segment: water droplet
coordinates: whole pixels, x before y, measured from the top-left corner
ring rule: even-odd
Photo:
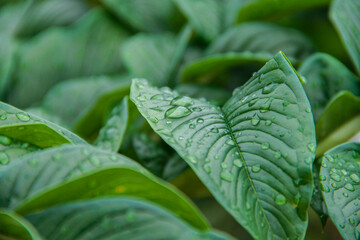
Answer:
[[[272,121],[270,120],[266,120],[265,123],[266,126],[270,126],[272,123]]]
[[[97,167],[101,166],[101,162],[99,158],[96,156],[91,156],[89,159],[90,163],[92,164],[96,167]]]
[[[28,164],[32,167],[36,167],[38,165],[38,161],[35,159],[30,159],[29,161],[28,159]]]
[[[251,167],[252,172],[257,173],[261,170],[260,164],[256,164]]]
[[[326,185],[324,183],[320,183],[320,187],[321,191],[326,192],[330,192],[330,188]]]
[[[286,202],[287,201],[284,195],[280,194],[278,194],[275,199],[275,203],[279,205],[284,205]]]
[[[192,155],[189,155],[185,158],[188,159],[191,163],[196,164],[198,161],[197,157]]]
[[[223,170],[220,175],[221,175],[221,178],[226,181],[231,182],[233,181],[233,174],[231,172],[227,170]]]
[[[266,142],[265,142],[261,144],[261,148],[265,150],[269,149],[270,148],[270,144]]]
[[[146,97],[141,94],[137,96],[137,100],[139,100],[141,102],[145,102],[147,100]]]
[[[204,164],[203,167],[204,171],[208,174],[212,173],[211,172],[211,168],[210,164]]]
[[[54,154],[52,157],[52,158],[55,162],[59,162],[62,158],[63,157],[59,154]]]
[[[326,180],[326,176],[320,175],[319,178],[321,181],[325,181]]]
[[[254,100],[249,101],[248,106],[250,107],[254,105],[257,101],[257,99],[252,99]]]
[[[228,139],[225,143],[231,146],[234,146],[235,144],[233,140],[232,139]]]
[[[251,124],[254,126],[255,126],[259,124],[260,120],[259,116],[256,114],[255,113],[251,120]]]
[[[195,129],[196,125],[194,124],[189,124],[189,128],[191,129]]]
[[[351,224],[355,224],[355,220],[353,218],[349,218],[350,225]]]
[[[309,143],[307,146],[310,151],[314,153],[315,153],[316,148],[314,144],[313,143]]]
[[[273,99],[268,99],[262,106],[260,110],[261,113],[267,112],[270,108],[270,107],[272,100]]]
[[[169,100],[173,98],[172,95],[166,94],[157,94],[153,96],[149,99],[152,100]]]
[[[322,167],[327,168],[329,166],[324,162],[321,163]]]
[[[263,88],[262,93],[264,94],[268,94],[272,92],[276,89],[279,84],[275,83],[269,83]]]
[[[354,186],[350,183],[346,183],[348,184],[345,184],[344,188],[348,190],[354,192],[352,191],[356,191],[355,190]]]
[[[200,124],[204,122],[204,119],[200,118],[198,118],[197,120],[197,124],[198,122]]]
[[[340,228],[344,229],[345,227],[346,226],[342,224],[338,225],[340,226]]]
[[[211,131],[213,133],[219,133],[219,130],[216,128],[211,128],[210,132]]]
[[[158,119],[155,117],[150,116],[148,119],[152,122],[154,123],[158,123]]]
[[[282,155],[281,152],[277,151],[278,152],[275,152],[274,156],[275,158],[280,159]]]
[[[0,116],[0,120],[6,120],[7,118],[7,114],[1,114]]]
[[[309,156],[310,157],[306,157],[305,159],[305,163],[310,164],[312,163],[313,158]]]
[[[343,170],[342,168],[341,173],[346,176],[348,173],[344,168]]]
[[[9,145],[13,142],[12,141],[9,137],[5,136],[1,136],[0,134],[0,144],[8,146]]]
[[[158,129],[157,132],[166,136],[171,137],[173,136],[172,132],[166,129]]]
[[[166,111],[165,116],[165,117],[170,118],[176,119],[179,118],[185,117],[191,114],[191,110],[186,107],[181,106],[177,106],[172,108],[171,108]]]
[[[338,174],[334,173],[332,174],[330,174],[330,178],[337,182],[340,182],[341,178]]]
[[[203,110],[199,107],[195,107],[191,109],[195,112],[199,112]]]
[[[359,183],[360,181],[360,179],[358,175],[354,173],[350,175],[351,181],[352,179],[355,183]]]
[[[89,156],[89,151],[87,149],[83,149],[82,152],[83,154],[87,156],[88,154]]]
[[[9,158],[7,154],[3,152],[0,152],[0,164],[2,165],[6,165],[10,162]]]
[[[308,108],[305,110],[307,113],[311,113],[312,112],[310,108]]]
[[[240,168],[243,167],[243,164],[241,160],[239,159],[235,159],[233,163],[234,163],[234,165]]]
[[[177,96],[179,97],[175,97],[171,102],[172,105],[179,106],[185,106],[183,107],[191,106],[194,102],[190,97],[184,96]]]
[[[30,118],[28,114],[21,112],[19,113],[17,113],[16,116],[20,121],[26,122],[30,120]]]
[[[343,193],[343,196],[347,198],[348,197],[348,193]]]
[[[228,164],[224,162],[222,164],[221,162],[221,167],[224,169],[228,167]]]

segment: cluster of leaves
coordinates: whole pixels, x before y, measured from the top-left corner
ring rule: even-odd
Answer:
[[[353,0],[304,0],[300,1],[272,0],[51,0],[8,1],[0,2],[0,96],[3,101],[0,105],[0,238],[13,239],[233,239],[229,235],[211,228],[207,220],[189,198],[212,195],[228,213],[256,239],[304,239],[308,223],[308,210],[310,206],[318,213],[324,225],[329,216],[344,239],[360,239],[360,147],[359,143],[360,121],[360,44],[360,1]],[[310,21],[315,31],[302,23]]]

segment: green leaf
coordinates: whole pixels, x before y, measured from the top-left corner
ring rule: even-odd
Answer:
[[[13,212],[7,210],[1,209],[0,210],[0,238],[5,240],[8,239],[34,240],[39,240],[43,239],[41,237],[35,228],[25,219]]]
[[[122,58],[130,73],[137,78],[146,78],[154,84],[158,86],[168,85],[174,76],[174,72],[183,56],[192,32],[190,27],[185,27],[178,38],[169,33],[163,34],[146,34],[142,33],[138,34],[126,41],[122,48],[121,54]]]
[[[322,166],[320,170],[320,175],[322,195],[328,210],[329,215],[342,236],[345,240],[358,239],[360,236],[358,226],[360,219],[358,213],[360,209],[359,205],[360,201],[359,197],[360,185],[360,145],[356,143],[346,143],[330,150],[322,158]]]
[[[195,207],[183,194],[167,183],[155,177],[135,162],[123,156],[88,146],[76,145],[74,146],[62,146],[25,155],[7,167],[5,171],[0,171],[0,181],[2,185],[0,192],[0,207],[6,207],[12,209],[21,214],[27,214],[59,204],[76,200],[87,199],[102,196],[112,196],[117,195],[132,196],[149,200],[162,206],[172,211],[192,225],[200,229],[208,229],[207,223]]]
[[[123,30],[101,9],[94,9],[87,14],[74,24],[67,28],[53,28],[46,31],[34,38],[24,43],[18,51],[19,55],[19,59],[14,73],[13,80],[16,84],[11,89],[8,99],[10,103],[20,107],[25,107],[41,99],[50,88],[59,81],[77,77],[98,75],[102,74],[107,75],[118,73],[122,70],[122,66],[119,54],[113,49],[118,49],[121,45],[123,39],[127,37],[127,33]]]
[[[199,0],[195,1],[191,0],[173,0],[177,5],[184,15],[187,17],[190,24],[196,31],[201,36],[208,41],[210,41],[217,37],[221,32],[223,27],[222,22],[224,6],[221,1],[215,0]]]
[[[193,83],[188,83],[190,84],[183,84],[176,87],[176,91],[177,91],[182,95],[186,95],[192,97],[200,98],[204,98],[208,100],[211,104],[219,106],[223,105],[226,101],[231,95],[229,92],[224,89],[212,86]]]
[[[49,239],[55,240],[59,239],[80,239],[84,240],[91,239],[164,239],[202,239],[206,240],[215,239],[232,239],[231,237],[223,235],[216,235],[210,232],[203,232],[198,230],[187,224],[170,212],[150,202],[129,198],[121,198],[104,198],[93,200],[66,204],[39,212],[26,217],[39,229],[41,234]],[[43,220],[48,218],[48,222]]]
[[[360,46],[359,42],[360,34],[360,3],[356,0],[334,0],[331,5],[330,12],[330,18],[339,33],[347,51],[351,58],[358,73],[360,74]]]
[[[17,37],[30,37],[35,34],[50,27],[57,26],[61,26],[68,25],[76,21],[88,11],[89,5],[85,1],[77,0],[64,0],[60,1],[52,0],[48,0],[44,1],[31,1],[27,6],[25,11],[20,20],[17,24],[15,33]]]
[[[182,80],[186,82],[192,81],[207,82],[217,77],[223,71],[232,67],[238,67],[244,65],[257,64],[259,67],[267,62],[274,55],[281,50],[295,63],[310,55],[314,51],[314,47],[311,41],[304,35],[300,32],[294,29],[282,27],[271,23],[254,22],[252,23],[244,23],[230,29],[223,34],[212,43],[207,50],[205,57],[189,64],[185,68],[182,73]]]
[[[245,85],[235,90],[233,95],[222,108],[212,105],[206,101],[181,96],[168,89],[159,89],[149,86],[146,81],[137,80],[133,81],[130,95],[141,113],[148,121],[151,126],[193,169],[223,207],[257,239],[269,239],[304,238],[307,225],[307,213],[312,193],[312,164],[316,147],[315,130],[309,103],[302,86],[300,78],[283,53],[279,53],[252,77]]]
[[[207,55],[234,52],[240,52],[238,53],[249,51],[253,53],[267,53],[274,55],[280,51],[283,51],[287,56],[297,60],[302,60],[314,52],[314,46],[310,39],[300,32],[294,29],[280,26],[272,23],[260,22],[252,22],[250,23],[244,23],[231,28],[214,41],[212,43],[207,50]]]
[[[351,93],[346,91],[342,91],[333,97],[324,110],[322,114],[316,124],[316,132],[318,144],[318,147],[316,151],[316,157],[322,156],[325,152],[338,145],[350,140],[351,138],[356,136],[360,131],[360,98],[355,96]]]
[[[119,76],[111,77],[105,76],[76,79],[66,81],[58,84],[49,91],[46,95],[43,102],[43,108],[50,113],[60,117],[65,122],[73,128],[80,135],[88,138],[98,131],[101,127],[106,116],[114,106],[117,103],[125,96],[129,93],[131,76],[125,75],[121,75]]]
[[[118,152],[122,143],[127,126],[128,122],[128,97],[125,97],[120,104],[114,107],[109,116],[108,119],[103,127],[100,131],[98,136],[94,144],[99,147],[105,150],[114,152]]]
[[[236,22],[242,22],[255,20],[274,19],[285,16],[298,11],[324,6],[328,4],[331,0],[294,0],[290,1],[286,0],[242,0],[237,10],[237,14]]]
[[[102,3],[119,18],[136,30],[150,32],[159,32],[167,30],[173,30],[178,28],[183,22],[183,20],[180,15],[174,4],[169,0],[134,0],[130,1],[126,0],[101,0]]]
[[[329,55],[322,53],[316,53],[307,59],[299,68],[299,73],[306,78],[307,82],[305,86],[305,90],[309,98],[312,107],[315,120],[318,120],[326,105],[333,96],[342,90],[346,90],[351,92],[356,95],[360,94],[359,83],[360,83],[360,79],[344,66],[341,62]]]
[[[5,103],[0,102],[0,134],[22,141],[35,145],[41,148],[45,148],[67,143],[80,144],[85,144],[84,140],[67,130],[53,123],[49,122],[34,115],[25,112],[21,110],[11,106]]]

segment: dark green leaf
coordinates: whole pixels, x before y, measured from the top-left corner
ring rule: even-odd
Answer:
[[[342,91],[333,97],[324,110],[322,114],[316,124],[316,132],[318,144],[318,147],[316,151],[316,156],[319,157],[332,148],[349,140],[360,132],[360,98],[355,96],[351,92]]]
[[[44,95],[53,85],[62,80],[84,76],[118,73],[122,68],[119,53],[113,49],[119,49],[123,40],[128,34],[112,21],[112,19],[101,9],[94,9],[87,14],[73,25],[68,28],[53,28],[24,43],[19,50],[19,59],[13,79],[16,84],[11,89],[9,96],[9,102],[20,107],[28,106],[32,103],[41,100]]]
[[[4,239],[4,240],[8,239],[35,240],[40,240],[42,239],[35,228],[26,220],[20,216],[19,216],[15,213],[7,210],[1,209],[0,210],[0,239]]]
[[[360,210],[360,201],[359,197],[360,185],[360,145],[356,143],[346,143],[328,151],[322,158],[322,166],[320,170],[320,185],[325,203],[330,217],[344,239],[349,240],[355,240],[360,238],[358,225],[360,221],[360,216],[358,213]]]
[[[279,53],[272,59],[243,86],[235,90],[233,95],[225,104],[223,108],[217,107],[205,101],[183,97],[168,89],[159,89],[149,86],[146,81],[136,80],[132,83],[131,98],[136,104],[140,112],[156,132],[185,159],[216,198],[235,219],[240,223],[257,239],[269,239],[304,238],[307,225],[307,213],[312,193],[312,167],[316,146],[314,123],[309,103],[302,86],[300,77],[283,54]]]
[[[76,239],[86,240],[95,239],[123,239],[156,240],[160,239],[185,240],[198,239],[207,240],[218,239],[220,240],[233,239],[225,234],[217,234],[209,232],[203,232],[196,229],[184,222],[168,211],[150,202],[142,201],[138,199],[126,198],[102,198],[100,199],[71,203],[48,209],[38,213],[33,214],[27,217],[39,230],[41,234],[51,240]]]
[[[158,32],[166,30],[171,30],[179,27],[183,21],[178,11],[175,6],[171,0],[130,0],[132,1],[124,0],[101,0],[108,9],[114,13],[118,17],[133,28],[137,30],[143,31],[154,32]]]
[[[170,81],[173,81],[174,73],[179,63],[182,58],[191,35],[191,28],[185,27],[179,38],[177,38],[173,35],[168,33],[166,34],[145,34],[141,33],[129,39],[122,47],[121,55],[125,64],[132,75],[138,78],[146,78],[154,84],[158,86],[168,85]]]
[[[108,119],[103,127],[100,131],[95,143],[96,146],[106,150],[114,152],[118,152],[122,143],[127,126],[128,122],[128,97],[126,96],[121,103],[114,107],[109,116]]]
[[[237,22],[243,22],[247,21],[273,18],[280,18],[287,14],[303,10],[327,5],[331,0],[290,0],[292,1],[284,0],[242,0],[237,10]]]
[[[329,55],[322,53],[316,53],[310,57],[300,66],[299,71],[300,74],[306,77],[307,82],[305,86],[305,89],[311,103],[315,120],[318,120],[326,105],[333,96],[342,90],[346,90],[351,92],[356,95],[360,94],[359,84],[360,86],[360,79],[344,66],[341,62]]]
[[[111,110],[116,103],[129,93],[130,83],[131,76],[126,75],[120,75],[122,76],[110,77],[103,76],[70,80],[63,82],[57,85],[50,90],[45,97],[43,102],[43,106],[45,110],[59,117],[73,128],[82,136],[89,137],[98,131],[101,127],[106,116]]]
[[[359,42],[360,36],[360,3],[356,0],[334,0],[331,5],[330,12],[330,18],[338,31],[348,53],[352,59],[355,67],[360,75],[360,46]]]
[[[221,1],[215,0],[173,0],[181,10],[188,20],[192,27],[204,38],[209,41],[213,40],[216,37],[221,33],[223,27],[222,19],[224,15],[223,11],[224,5]]]
[[[200,229],[207,229],[208,225],[196,208],[184,195],[170,185],[156,178],[135,162],[123,156],[88,146],[75,145],[77,146],[64,146],[41,151],[26,155],[7,167],[5,171],[0,171],[0,181],[2,185],[0,189],[0,207],[6,207],[13,209],[22,214],[26,214],[66,202],[82,199],[87,199],[101,196],[122,195],[143,198],[158,204],[172,211],[192,225]]]

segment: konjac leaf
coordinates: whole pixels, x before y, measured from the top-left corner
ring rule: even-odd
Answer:
[[[358,226],[360,219],[358,212],[360,211],[359,203],[360,204],[359,194],[360,188],[360,145],[356,143],[346,143],[330,150],[331,151],[326,152],[322,158],[322,166],[320,170],[320,175],[322,195],[324,199],[330,217],[339,231],[343,238],[349,240],[354,239],[359,239],[360,233]]]
[[[237,10],[237,15],[236,22],[242,22],[255,20],[274,19],[281,17],[287,14],[290,14],[294,12],[322,6],[326,6],[331,0],[295,0],[291,1],[283,0],[243,0],[239,6]]]
[[[356,95],[360,94],[360,79],[344,66],[341,62],[329,55],[322,53],[316,53],[307,59],[299,68],[299,73],[306,78],[307,82],[305,86],[305,89],[311,103],[315,120],[318,120],[326,105],[333,96],[342,90],[349,91]]]
[[[58,116],[69,125],[80,135],[86,137],[90,137],[100,129],[106,116],[114,106],[117,103],[125,96],[129,93],[130,83],[131,78],[127,75],[120,75],[111,77],[107,76],[93,77],[69,80],[58,84],[49,91],[46,95],[43,102],[43,108],[48,112]]]
[[[43,239],[41,237],[35,228],[25,219],[13,212],[4,209],[0,209],[0,239],[10,239],[33,240],[39,240]]]
[[[164,34],[145,34],[141,33],[133,37],[126,41],[122,48],[121,53],[122,58],[131,75],[140,78],[146,78],[154,84],[158,86],[168,85],[173,76],[178,64],[182,58],[186,48],[192,32],[190,27],[185,27],[178,39],[173,35],[168,33]]]
[[[339,33],[347,51],[351,58],[358,73],[360,74],[360,46],[359,42],[360,34],[360,3],[356,0],[334,0],[331,5],[330,12],[330,18]]]
[[[149,86],[146,81],[137,80],[133,81],[130,95],[141,113],[148,121],[151,126],[193,169],[223,207],[257,239],[269,239],[304,238],[307,225],[307,210],[312,196],[312,164],[316,147],[315,130],[310,106],[302,86],[300,77],[283,54],[279,53],[261,69],[243,86],[235,90],[233,95],[221,109],[205,101],[182,96],[168,89],[159,89]]]
[[[172,213],[150,202],[129,198],[121,198],[101,198],[99,199],[66,204],[49,209],[27,216],[27,218],[36,226],[40,233],[48,239],[56,240],[69,239],[79,239],[83,240],[98,239],[130,239],[147,240],[170,239],[174,240],[181,239],[185,240],[194,239],[201,239],[206,240],[217,239],[221,240],[232,239],[231,237],[210,232],[199,231],[177,217]]]
[[[360,132],[360,98],[355,96],[351,93],[346,91],[342,91],[333,97],[324,110],[316,124],[316,132],[318,144],[318,147],[316,151],[316,156],[319,157],[332,148],[349,140]]]
[[[98,136],[94,144],[99,147],[105,150],[114,152],[118,152],[122,143],[127,126],[128,122],[128,97],[125,97],[118,105],[114,107],[109,116],[108,119],[103,127],[100,131]]]
[[[222,1],[214,0],[195,0],[197,1],[189,0],[173,0],[186,17],[187,17],[190,24],[202,37],[208,41],[212,40],[220,34],[223,28],[222,22],[224,5]]]
[[[2,184],[0,191],[0,207],[14,209],[21,214],[27,214],[56,205],[67,202],[104,196],[111,196],[122,195],[143,198],[158,204],[172,211],[192,225],[200,229],[208,229],[207,223],[195,207],[184,195],[167,183],[155,177],[138,164],[122,155],[103,151],[97,148],[81,145],[67,145],[53,148],[25,155],[7,167],[5,171],[0,171],[0,180]]]
[[[105,11],[100,9],[94,9],[87,14],[74,24],[69,27],[49,29],[36,37],[24,43],[18,51],[19,55],[19,59],[14,73],[13,80],[16,84],[11,89],[9,96],[9,102],[20,107],[25,107],[41,99],[50,88],[58,82],[67,79],[87,76],[116,74],[122,70],[122,66],[119,54],[113,49],[119,49],[123,40],[127,37],[127,33],[119,27]]]
[[[130,1],[126,0],[100,0],[104,5],[108,7],[109,11],[112,11],[117,17],[136,30],[150,32],[158,32],[175,29],[179,27],[183,21],[174,3],[170,0],[134,0]]]

